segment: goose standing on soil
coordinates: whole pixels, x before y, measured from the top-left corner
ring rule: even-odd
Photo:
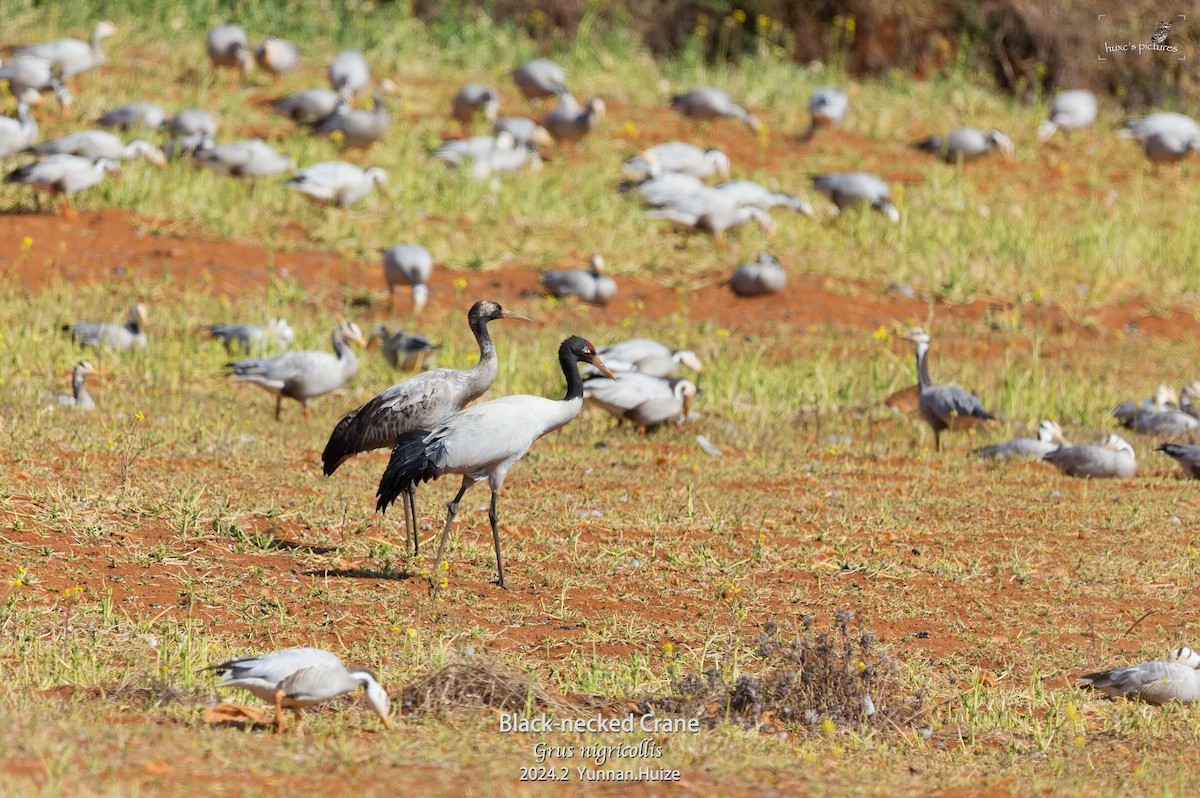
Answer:
[[[778,293],[783,290],[786,283],[786,273],[777,258],[768,252],[760,252],[755,261],[741,265],[727,281],[730,288],[737,296],[747,297]]]
[[[112,322],[79,322],[62,326],[62,331],[70,334],[76,344],[97,349],[105,348],[123,352],[146,349],[148,341],[145,330],[148,320],[147,306],[139,302],[131,307],[123,324]]]
[[[315,705],[365,687],[365,702],[381,719],[385,728],[389,728],[390,699],[372,672],[365,668],[347,668],[336,655],[323,650],[311,648],[292,648],[254,657],[237,658],[203,670],[217,672],[222,678],[216,687],[245,689],[262,700],[273,703],[276,709],[275,728],[277,732],[283,731],[283,708],[291,708],[296,716],[298,730],[302,733],[302,709]]]
[[[666,172],[688,174],[703,180],[713,177],[728,181],[731,167],[730,157],[718,149],[704,149],[680,141],[672,141],[650,147],[624,162],[623,169],[627,176],[636,181]]]
[[[346,50],[334,57],[328,66],[327,75],[330,85],[342,98],[348,101],[368,86],[371,81],[371,72],[364,55],[358,50]]]
[[[422,373],[392,386],[365,404],[347,413],[336,425],[322,454],[323,469],[326,476],[333,474],[342,463],[355,454],[393,446],[401,435],[415,429],[432,429],[461,410],[488,390],[495,378],[499,366],[496,351],[487,326],[490,321],[501,319],[532,321],[525,317],[507,310],[494,302],[484,300],[474,303],[468,313],[468,322],[479,348],[479,359],[470,370],[441,368]],[[407,543],[414,554],[419,553],[419,545],[415,498],[416,483],[402,487],[406,493],[405,515]]]
[[[1098,109],[1097,99],[1092,92],[1085,90],[1068,90],[1056,95],[1050,106],[1048,119],[1039,124],[1037,130],[1037,138],[1039,142],[1044,142],[1053,136],[1057,130],[1063,130],[1068,136],[1073,131],[1083,129],[1092,125],[1096,120]]]
[[[810,140],[817,130],[821,128],[840,126],[849,105],[848,95],[843,91],[833,87],[823,86],[813,90],[809,103],[810,125],[802,140]]]
[[[996,419],[994,415],[987,411],[976,396],[956,385],[936,385],[929,379],[927,357],[931,338],[922,328],[913,328],[906,336],[915,346],[919,391],[918,409],[923,419],[935,433],[935,450],[940,452],[940,436],[943,431],[971,430],[979,423]]]
[[[259,67],[272,75],[277,77],[292,71],[298,67],[301,59],[299,48],[294,42],[280,38],[270,37],[265,39],[255,48],[254,58]]]
[[[178,111],[167,123],[167,134],[174,138],[201,137],[215,138],[219,128],[217,120],[206,110],[199,108],[185,108]]]
[[[115,127],[125,132],[131,129],[140,127],[152,130],[159,130],[166,124],[167,118],[165,110],[157,104],[146,102],[133,102],[110,110],[104,113],[96,123],[102,127]]]
[[[1064,446],[1047,453],[1042,459],[1055,465],[1063,474],[1074,477],[1099,479],[1114,478],[1130,478],[1136,475],[1136,457],[1132,446],[1125,440],[1114,434],[1109,434],[1102,446],[1089,445]]]
[[[844,212],[849,208],[862,205],[867,205],[884,215],[893,223],[900,222],[900,212],[890,199],[887,183],[874,174],[862,172],[838,173],[813,177],[812,182],[815,190],[824,195],[837,206],[840,212]]]
[[[533,59],[518,66],[510,75],[526,99],[531,100],[552,97],[561,97],[567,93],[565,82],[565,72],[561,66],[549,59]]]
[[[569,95],[563,95],[558,105],[544,118],[542,125],[557,142],[578,142],[593,129],[606,112],[605,102],[597,97],[593,97],[582,107]]]
[[[331,336],[331,342],[334,353],[310,350],[289,352],[272,358],[243,360],[227,364],[227,372],[233,380],[252,383],[276,396],[275,419],[280,421],[283,397],[294,399],[301,404],[304,418],[309,418],[309,400],[339,389],[356,373],[358,363],[350,342],[365,346],[361,331],[356,324],[343,322],[334,329]]]
[[[374,95],[372,110],[342,110],[318,122],[312,129],[321,136],[332,136],[336,133],[341,136],[340,145],[346,148],[368,148],[387,134],[390,124],[390,118],[384,103],[384,97],[396,92],[396,84],[386,78],[377,85]]]
[[[223,24],[211,28],[206,35],[206,48],[210,61],[214,68],[233,68],[243,75],[252,70],[255,64],[254,58],[249,46],[246,32],[241,26],[234,24]]]
[[[721,195],[730,199],[740,206],[751,206],[766,210],[778,207],[785,207],[811,218],[816,215],[813,206],[804,200],[785,193],[771,191],[760,184],[750,181],[739,180],[718,184],[714,189]]]
[[[396,286],[410,285],[413,312],[419,314],[425,307],[428,297],[427,283],[434,267],[434,259],[429,250],[418,244],[407,243],[394,245],[384,250],[382,257],[384,278],[388,289],[389,307],[393,304]]]
[[[711,87],[702,87],[671,97],[670,102],[672,108],[681,114],[690,118],[707,119],[725,117],[739,119],[752,130],[759,131],[762,124],[742,106],[733,102],[725,92]]]
[[[383,357],[392,367],[409,371],[431,368],[436,351],[441,348],[424,336],[416,334],[407,334],[402,331],[391,332],[383,323],[377,323],[372,327],[367,346],[374,340],[380,341],[380,351]]]
[[[285,185],[307,197],[316,204],[331,205],[344,209],[371,194],[376,187],[385,185],[388,177],[387,172],[380,167],[372,167],[365,170],[353,164],[339,161],[318,163],[300,170]]]
[[[477,117],[481,117],[489,123],[493,123],[496,119],[499,112],[500,100],[498,92],[494,89],[486,85],[475,83],[466,83],[458,90],[452,99],[452,117],[461,123],[465,127],[474,122]]]
[[[498,522],[498,496],[508,471],[539,438],[564,426],[578,416],[582,406],[583,384],[578,368],[578,363],[588,363],[607,376],[611,376],[592,344],[576,335],[559,345],[559,361],[567,384],[566,397],[558,401],[530,395],[512,395],[480,404],[459,412],[432,429],[412,429],[397,438],[388,466],[379,483],[377,509],[382,512],[404,492],[409,492],[415,484],[450,474],[463,475],[461,487],[448,506],[447,518],[435,563],[434,574],[440,573],[442,558],[459,502],[472,483],[487,478],[491,492],[489,519],[492,530],[499,586],[505,588]]]
[[[1065,438],[1061,428],[1056,422],[1044,419],[1039,426],[1035,438],[1018,438],[999,444],[991,445],[972,452],[981,458],[1002,460],[1024,458],[1040,460],[1048,453],[1062,446],[1071,445]]]
[[[1200,479],[1200,445],[1186,444],[1164,443],[1155,449],[1174,459],[1180,466],[1184,474],[1193,479]]]
[[[1188,647],[1181,647],[1172,651],[1165,660],[1152,661],[1117,669],[1084,675],[1077,680],[1084,686],[1101,691],[1111,698],[1124,698],[1137,699],[1156,706],[1173,701],[1188,704],[1200,702],[1200,655]]]
[[[20,101],[35,94],[38,101],[42,92],[51,90],[55,95],[60,107],[64,112],[70,109],[72,102],[72,95],[55,73],[50,62],[39,57],[25,56],[16,58],[0,67],[0,81],[8,82],[10,93]]]
[[[619,423],[629,420],[642,434],[672,420],[679,426],[690,416],[692,404],[699,392],[694,383],[685,379],[667,379],[634,372],[623,372],[613,377],[591,376],[584,381],[584,397],[615,417]]]
[[[63,154],[76,155],[95,162],[101,159],[107,159],[113,161],[126,161],[141,158],[161,168],[167,165],[166,156],[160,148],[144,140],[135,140],[126,145],[114,134],[100,130],[85,130],[70,133],[59,138],[43,142],[30,148],[32,152],[42,155]]]
[[[249,177],[275,175],[294,169],[295,163],[291,158],[279,153],[260,139],[254,139],[229,143],[201,149],[194,155],[196,163],[222,175],[237,177]]]
[[[204,326],[202,330],[211,339],[218,340],[223,343],[227,351],[231,353],[238,349],[246,353],[265,351],[272,343],[283,350],[288,350],[294,341],[294,333],[289,323],[284,318],[272,318],[266,327],[254,325],[218,324]]]
[[[94,163],[88,159],[70,155],[51,155],[33,163],[17,168],[4,177],[5,184],[21,184],[59,195],[62,199],[60,211],[70,209],[70,199],[75,193],[99,184],[108,172],[119,174],[119,164],[106,159],[100,159]]]
[[[81,361],[72,368],[72,394],[56,393],[41,396],[41,403],[62,406],[68,406],[82,412],[89,412],[95,409],[95,402],[86,390],[86,379],[88,375],[95,373],[95,369],[88,361]]]
[[[540,280],[544,290],[548,295],[561,298],[566,297],[575,297],[584,302],[603,306],[607,304],[615,297],[617,290],[615,281],[604,273],[605,260],[600,254],[593,254],[589,260],[589,267],[584,269],[548,270],[542,273]]]
[[[669,377],[681,366],[689,369],[697,374],[701,374],[703,370],[699,357],[691,350],[684,349],[674,350],[659,342],[650,339],[638,338],[600,348],[598,352],[602,356],[607,367],[614,372],[636,371],[654,377]],[[598,372],[586,366],[582,369],[584,374],[594,374]]]
[[[111,22],[103,21],[96,25],[90,43],[72,38],[66,38],[20,48],[14,52],[16,56],[34,56],[50,62],[55,67],[64,82],[75,75],[91,70],[105,61],[101,46],[102,42],[116,33],[118,29]]]
[[[0,117],[0,158],[7,158],[33,145],[39,134],[39,128],[29,111],[28,105],[23,101],[19,101],[17,108],[17,117]]]
[[[972,127],[962,127],[952,131],[944,137],[936,136],[927,139],[916,145],[919,150],[938,155],[947,163],[952,164],[971,161],[998,150],[1007,158],[1013,154],[1013,147],[1010,138],[994,128],[986,132]]]
[[[300,124],[314,124],[341,111],[348,109],[342,96],[332,89],[318,88],[309,88],[281,98],[274,102],[273,107],[276,113]]]

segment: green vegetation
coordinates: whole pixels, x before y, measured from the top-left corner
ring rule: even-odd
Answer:
[[[873,630],[897,702],[923,695],[926,714],[875,725],[757,716],[661,739],[663,757],[637,764],[678,769],[695,794],[739,794],[756,784],[785,793],[926,795],[952,786],[1063,794],[1181,795],[1196,790],[1194,709],[1104,702],[1073,687],[1076,673],[1162,655],[1194,639],[1196,488],[1138,438],[1139,479],[1117,485],[1071,481],[1038,464],[992,467],[970,461],[963,434],[934,456],[926,428],[877,404],[914,380],[911,347],[896,336],[917,317],[878,327],[761,321],[739,330],[694,317],[691,292],[679,290],[679,307],[628,319],[535,299],[517,301],[540,326],[496,325],[501,367],[491,396],[562,391],[553,347],[569,331],[602,343],[641,334],[695,349],[705,361],[699,425],[643,439],[595,411],[539,443],[512,472],[501,498],[508,592],[495,589],[483,487],[466,496],[451,540],[446,588],[431,592],[425,577],[452,483],[421,489],[423,556],[404,555],[400,514],[374,515],[372,494],[387,455],[359,456],[325,480],[317,457],[336,418],[398,378],[373,352],[346,390],[317,401],[307,424],[292,403],[276,424],[268,395],[218,378],[227,353],[194,333],[205,322],[285,316],[297,330],[296,348],[323,348],[338,318],[375,319],[348,301],[378,287],[376,267],[352,281],[273,279],[233,297],[194,287],[172,274],[25,290],[17,262],[0,283],[0,413],[0,725],[6,729],[0,795],[349,793],[545,794],[516,780],[541,736],[498,733],[495,714],[475,707],[404,716],[390,734],[353,702],[311,713],[305,740],[207,726],[201,718],[213,684],[198,669],[227,657],[291,645],[321,645],[374,668],[394,696],[448,664],[467,661],[530,680],[529,706],[545,695],[586,708],[673,694],[715,668],[710,695],[769,676],[765,629],[781,644],[838,628],[841,609],[853,612],[852,633]],[[574,84],[610,100],[611,118],[577,152],[555,156],[541,172],[479,185],[430,161],[427,147],[457,129],[444,119],[454,87],[467,78],[495,81],[509,110],[524,110],[504,76],[514,62],[539,50],[513,28],[481,18],[426,27],[391,5],[357,15],[314,4],[286,17],[248,3],[245,25],[303,41],[308,64],[281,84],[234,87],[202,61],[202,29],[226,16],[211,3],[126,6],[2,4],[9,42],[82,31],[108,13],[123,28],[105,72],[83,77],[78,119],[45,119],[44,136],[58,135],[118,103],[142,97],[220,110],[226,139],[262,132],[306,164],[337,153],[268,115],[262,100],[321,80],[322,61],[340,45],[366,43],[371,61],[403,84],[392,135],[369,156],[394,176],[388,192],[343,215],[308,206],[272,181],[246,186],[176,163],[161,173],[139,164],[79,201],[85,208],[119,207],[152,219],[145,226],[368,257],[379,245],[417,238],[465,281],[460,301],[437,300],[419,328],[444,346],[438,364],[466,367],[474,351],[462,317],[469,298],[488,294],[488,270],[517,261],[535,270],[597,249],[618,274],[648,274],[669,285],[716,280],[740,257],[769,244],[796,275],[828,277],[850,304],[874,298],[892,280],[953,301],[981,295],[1009,300],[980,323],[937,318],[930,364],[936,379],[967,385],[1007,421],[982,439],[1005,436],[1051,416],[1082,442],[1108,427],[1112,404],[1194,376],[1200,344],[1116,333],[1092,317],[1113,301],[1142,297],[1153,310],[1188,302],[1200,284],[1192,166],[1154,176],[1134,146],[1111,137],[1112,108],[1094,133],[1036,151],[1032,132],[1043,111],[995,98],[959,69],[932,81],[854,82],[849,131],[797,145],[808,90],[843,77],[761,56],[736,71],[706,67],[695,54],[657,65],[629,41],[602,33],[556,44]],[[834,221],[779,216],[780,234],[768,244],[753,229],[733,236],[726,251],[654,226],[613,189],[621,160],[639,147],[687,130],[662,105],[661,79],[674,89],[705,81],[728,88],[769,122],[768,137],[714,124],[694,136],[729,148],[737,173],[804,193],[809,172],[867,168],[891,177],[905,221],[895,229],[869,213]],[[144,355],[94,354],[96,414],[82,416],[37,404],[42,392],[65,389],[76,352],[57,327],[76,318],[118,319],[135,296],[150,303],[152,344]],[[1020,147],[1014,166],[983,162],[960,171],[907,153],[906,142],[963,121],[1005,129]],[[565,746],[641,739],[583,734],[550,737]],[[695,445],[700,432],[727,452],[712,458]],[[1068,316],[1060,329],[1040,321],[1058,305]]]

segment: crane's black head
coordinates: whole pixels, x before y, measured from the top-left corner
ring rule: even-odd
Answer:
[[[474,324],[478,322],[487,322],[498,319],[509,319],[523,321],[533,321],[529,318],[504,309],[498,303],[488,300],[480,300],[473,305],[469,311],[468,316],[469,323]]]
[[[613,378],[612,374],[602,361],[592,343],[578,336],[570,336],[560,346],[560,359],[572,358],[577,362],[585,362],[591,364],[607,377]]]

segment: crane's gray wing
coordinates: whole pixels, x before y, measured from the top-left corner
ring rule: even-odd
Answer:
[[[943,422],[949,423],[956,418],[969,417],[984,420],[990,420],[996,418],[986,410],[978,398],[961,387],[952,385],[942,385],[928,387],[922,394],[922,399],[929,402],[929,406]]]
[[[329,476],[347,459],[355,454],[395,445],[402,434],[420,426],[431,426],[444,420],[458,410],[454,403],[466,373],[448,369],[437,369],[414,377],[392,386],[362,406],[346,414],[335,427],[322,455],[324,473]]]

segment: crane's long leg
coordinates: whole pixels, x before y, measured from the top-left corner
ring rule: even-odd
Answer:
[[[436,586],[439,580],[438,573],[441,568],[444,551],[452,524],[457,511],[458,505],[466,491],[474,481],[468,476],[464,476],[460,489],[454,498],[447,506],[447,517],[436,558],[434,572],[431,576],[432,584]]]
[[[506,589],[501,555],[498,522],[497,502],[498,498],[498,491],[493,487],[491,494],[491,501],[489,511],[489,520],[491,524],[495,551],[499,585],[502,589]]]
[[[413,554],[413,547],[412,543],[413,535],[413,527],[410,509],[410,504],[408,500],[408,492],[409,488],[406,488],[405,493],[402,499],[406,529],[406,553]]]
[[[282,396],[278,394],[276,398],[275,413],[275,420],[279,422],[281,415]]]
[[[282,704],[284,696],[284,691],[277,689],[274,697],[276,710],[274,726],[275,733],[281,733],[284,729],[283,712],[283,708]]]
[[[416,483],[409,485],[407,492],[407,499],[412,521],[412,544],[414,557],[419,554],[419,529],[417,519],[417,512],[415,502]]]

